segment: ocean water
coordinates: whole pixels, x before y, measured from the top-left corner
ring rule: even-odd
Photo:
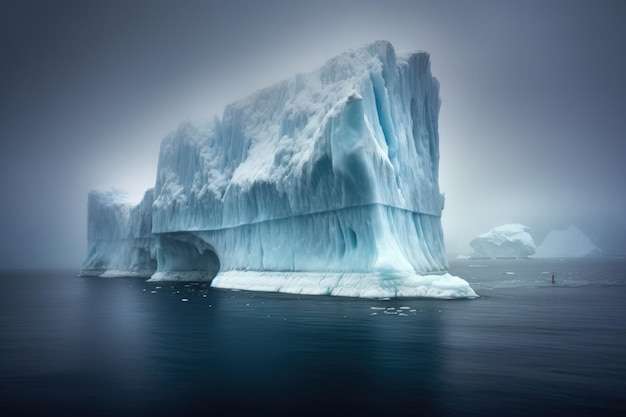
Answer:
[[[188,416],[205,415],[316,415],[525,416],[533,415],[614,416],[626,414],[626,259],[597,259],[593,260],[454,260],[450,266],[451,272],[468,280],[481,298],[473,300],[405,299],[377,300],[306,296],[211,289],[204,284],[151,284],[135,278],[78,278],[75,271],[0,271],[0,408],[2,415]]]

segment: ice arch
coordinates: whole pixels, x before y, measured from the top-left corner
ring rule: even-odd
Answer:
[[[152,275],[151,280],[171,280],[184,281],[211,280],[216,276],[220,269],[220,260],[214,247],[190,233],[182,232],[175,232],[171,233],[165,233],[157,235],[156,251],[158,270]]]

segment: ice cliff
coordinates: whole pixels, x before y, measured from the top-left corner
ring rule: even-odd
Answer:
[[[368,297],[427,296],[451,298],[476,296],[466,281],[448,274],[440,219],[444,201],[438,185],[439,140],[438,130],[439,84],[431,74],[429,56],[422,52],[397,55],[389,42],[380,41],[330,59],[319,70],[280,82],[226,107],[222,116],[202,125],[184,123],[162,141],[155,186],[134,209],[117,203],[109,196],[92,192],[89,197],[89,247],[82,274],[142,274],[155,267],[150,280],[211,280],[214,287]]]
[[[536,247],[528,227],[518,224],[507,224],[495,228],[490,231],[475,237],[469,244],[474,250],[471,256],[473,258],[526,258],[534,254]]]
[[[156,269],[155,239],[151,232],[152,226],[151,208],[154,197],[154,190],[150,189],[145,193],[141,202],[135,206],[130,202],[125,192],[119,190],[93,191],[88,194],[88,247],[87,254],[82,266],[81,275],[90,276],[141,276],[148,277],[152,275]]]

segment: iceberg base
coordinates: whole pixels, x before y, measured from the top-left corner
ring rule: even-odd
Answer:
[[[312,295],[324,295],[366,298],[422,297],[447,299],[470,298],[478,297],[467,281],[446,272],[438,274],[420,275],[413,273],[381,274],[373,273],[326,273],[304,272],[248,271],[225,271],[219,273],[212,282],[211,286],[216,288]]]
[[[149,269],[142,270],[132,269],[98,269],[90,268],[88,269],[81,269],[79,276],[84,277],[93,277],[112,278],[131,277],[144,278],[148,278],[153,275],[154,271]]]
[[[166,281],[173,282],[171,281],[186,282],[211,281],[215,276],[215,272],[209,271],[156,271],[150,278],[147,282],[159,282]]]

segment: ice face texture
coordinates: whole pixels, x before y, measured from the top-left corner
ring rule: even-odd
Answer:
[[[497,227],[488,232],[475,237],[469,244],[474,250],[471,256],[473,258],[526,258],[534,254],[536,247],[528,227],[518,224],[509,224]]]
[[[538,247],[534,257],[539,258],[573,258],[599,256],[602,251],[584,234],[575,226],[571,226],[564,230],[554,230],[549,233],[544,240]]]
[[[152,224],[151,208],[154,197],[154,189],[149,189],[144,195],[142,201],[135,206],[127,200],[125,193],[118,190],[100,191],[91,191],[88,196],[88,247],[87,254],[82,266],[81,275],[86,276],[137,276],[150,277],[156,269],[155,239],[151,232]]]
[[[226,107],[222,117],[201,125],[185,123],[162,141],[153,203],[149,208],[153,238],[149,253],[156,258],[157,268],[151,280],[212,280],[212,286],[270,291],[359,296],[411,296],[472,297],[476,295],[466,282],[448,274],[440,219],[444,201],[438,185],[439,140],[438,132],[439,84],[431,74],[429,56],[424,52],[397,56],[391,44],[381,41],[337,56],[316,71],[280,82]],[[106,268],[105,256],[95,257],[103,269],[132,270],[132,266],[123,267],[122,255],[113,257],[118,264]],[[90,250],[97,252],[108,249],[104,242],[92,241],[90,233]],[[88,258],[82,270],[99,270]],[[114,230],[121,227],[107,223],[98,227]],[[93,212],[109,213],[97,203]],[[90,215],[90,222],[100,222],[98,214]]]

